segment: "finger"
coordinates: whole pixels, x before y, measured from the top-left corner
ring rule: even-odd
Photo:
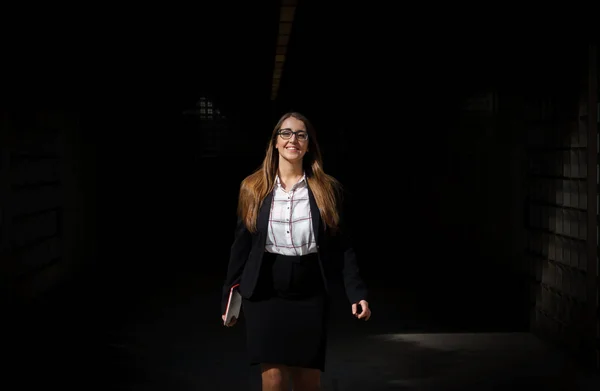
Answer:
[[[227,327],[229,327],[235,323],[235,318],[233,318],[228,322],[230,323],[225,323],[226,318],[224,314],[222,317],[224,325]]]
[[[357,311],[357,304],[352,304],[352,314],[355,315],[356,315]]]
[[[365,309],[359,318],[362,319],[368,320],[369,316],[370,318],[371,312],[371,311],[367,309]]]
[[[370,318],[371,313],[368,302],[364,301],[363,305],[362,303],[363,309],[364,314],[365,312],[366,318],[365,320],[369,320],[367,319]]]
[[[227,325],[227,327],[232,327],[236,322],[236,318],[234,317],[232,318],[231,319]]]

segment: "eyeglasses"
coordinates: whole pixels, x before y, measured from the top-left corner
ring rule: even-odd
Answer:
[[[292,135],[296,135],[297,140],[302,141],[306,141],[308,138],[308,133],[305,131],[297,131],[295,132],[290,129],[281,129],[277,132],[282,139],[286,140],[291,139]]]

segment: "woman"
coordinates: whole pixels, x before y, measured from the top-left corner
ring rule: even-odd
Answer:
[[[294,112],[283,115],[275,127],[261,167],[242,181],[239,195],[237,228],[231,250],[226,280],[223,288],[222,311],[224,315],[230,288],[239,283],[239,291],[243,298],[242,306],[246,325],[247,343],[251,364],[261,364],[263,390],[285,390],[291,378],[295,391],[320,390],[320,373],[324,371],[327,339],[327,319],[329,311],[328,280],[341,271],[353,315],[359,319],[368,320],[371,314],[367,300],[367,289],[359,274],[356,257],[342,223],[341,210],[340,183],[323,171],[321,155],[313,127],[303,115]],[[334,256],[336,251],[341,251],[343,260],[340,265]],[[226,326],[234,326],[234,320]]]

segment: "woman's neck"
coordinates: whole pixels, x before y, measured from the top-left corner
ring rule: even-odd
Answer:
[[[294,164],[290,162],[286,161],[282,159],[279,163],[278,171],[278,175],[281,181],[286,184],[292,183],[293,184],[297,182],[303,174],[302,163]]]

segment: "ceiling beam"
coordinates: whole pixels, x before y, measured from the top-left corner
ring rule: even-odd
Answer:
[[[297,0],[282,0],[281,3],[279,17],[279,26],[274,60],[274,64],[272,82],[271,100],[275,100],[278,93],[287,51],[289,40],[291,33],[297,4]]]

